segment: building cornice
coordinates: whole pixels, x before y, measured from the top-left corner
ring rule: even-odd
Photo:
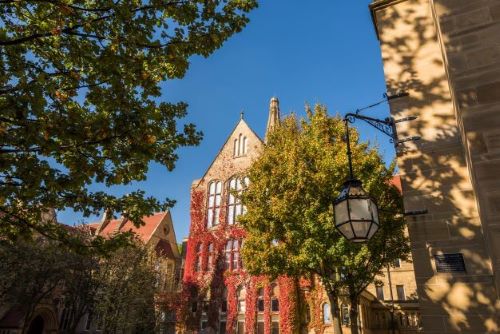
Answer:
[[[369,7],[373,24],[374,24],[375,31],[377,36],[377,39],[381,39],[379,37],[379,33],[377,23],[376,12],[378,11],[402,2],[406,1],[408,0],[375,0],[375,1],[369,4]]]

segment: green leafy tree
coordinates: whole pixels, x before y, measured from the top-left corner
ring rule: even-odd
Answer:
[[[333,203],[348,175],[346,148],[344,140],[344,122],[338,117],[329,117],[325,108],[317,105],[314,112],[307,110],[307,118],[298,120],[294,115],[286,118],[281,125],[272,131],[262,153],[249,170],[250,185],[241,197],[248,210],[240,219],[248,233],[242,251],[245,267],[253,274],[305,276],[317,275],[321,280],[329,298],[335,333],[341,333],[338,298],[347,295],[351,301],[350,309],[352,333],[357,333],[357,308],[360,294],[388,264],[397,258],[406,258],[409,250],[404,231],[404,222],[401,215],[402,205],[401,196],[390,181],[393,176],[393,167],[387,168],[377,150],[366,143],[360,142],[356,130],[351,131],[351,142],[355,176],[363,182],[364,187],[377,201],[380,211],[380,229],[368,243],[356,244],[346,241],[334,227]]]
[[[149,162],[158,162],[170,170],[174,168],[179,147],[199,144],[201,134],[192,123],[179,126],[178,120],[186,115],[187,104],[162,102],[160,83],[168,79],[183,78],[192,55],[208,56],[220,47],[229,37],[243,29],[248,22],[247,13],[257,6],[256,0],[70,0],[1,0],[0,8],[0,234],[12,237],[35,230],[53,238],[64,239],[68,235],[52,222],[41,223],[44,208],[72,209],[85,215],[98,214],[107,208],[113,213],[122,213],[137,224],[143,215],[172,206],[171,200],[160,201],[139,190],[122,197],[113,196],[104,192],[90,192],[87,187],[92,183],[110,186],[145,180]]]
[[[163,258],[158,255],[154,248],[145,245],[138,240],[116,250],[107,252],[106,257],[94,251],[80,252],[68,248],[60,242],[42,237],[34,239],[20,239],[14,242],[0,238],[0,301],[0,305],[21,310],[24,315],[24,333],[37,307],[42,303],[50,304],[57,300],[61,301],[69,316],[65,318],[61,333],[75,333],[77,326],[86,314],[90,316],[94,327],[98,327],[106,333],[129,332],[154,333],[157,326],[162,325],[162,315],[157,310],[157,296],[165,291],[167,270]],[[73,229],[74,238],[80,238],[82,244],[89,244],[91,236],[83,229]]]

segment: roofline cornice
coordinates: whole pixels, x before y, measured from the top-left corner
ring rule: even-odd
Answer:
[[[374,26],[377,39],[381,39],[379,37],[378,25],[377,27],[376,11],[381,10],[394,5],[408,0],[377,0],[369,4],[369,7],[372,20]]]

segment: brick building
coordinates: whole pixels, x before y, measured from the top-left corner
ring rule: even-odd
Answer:
[[[267,277],[256,277],[247,275],[239,254],[244,232],[236,219],[246,210],[231,193],[242,190],[248,181],[244,172],[259,155],[264,143],[245,121],[241,118],[202,177],[191,184],[191,223],[184,269],[184,283],[188,296],[185,302],[187,311],[180,324],[180,331],[190,333],[204,332],[213,333],[255,333],[259,334],[298,333],[332,333],[328,297],[317,279],[296,281],[286,276],[271,282]],[[397,333],[413,333],[418,331],[419,325],[418,303],[412,263],[397,261],[384,276],[378,277],[383,284],[376,286],[372,284],[361,296],[360,317],[362,333],[389,333],[392,312]],[[280,123],[280,115],[278,98],[271,98],[266,132]],[[345,333],[349,333],[348,304],[343,302],[341,315]]]

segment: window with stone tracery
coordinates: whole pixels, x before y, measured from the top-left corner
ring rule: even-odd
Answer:
[[[207,227],[212,227],[217,225],[221,222],[219,220],[220,218],[220,212],[222,193],[222,181],[212,181],[209,185],[208,201],[207,212]]]
[[[237,223],[237,217],[242,214],[246,213],[246,207],[241,204],[241,200],[239,197],[242,192],[246,186],[248,186],[250,181],[248,177],[241,178],[243,179],[237,178],[232,178],[229,183],[228,209],[228,215],[227,220],[230,225]]]
[[[240,254],[239,253],[240,249],[241,241],[236,239],[231,239],[227,241],[225,248],[225,269],[228,270],[233,270],[241,268]]]
[[[248,141],[247,137],[241,134],[240,133],[238,137],[234,139],[233,144],[233,157],[237,157],[244,156],[247,154],[248,146]]]

